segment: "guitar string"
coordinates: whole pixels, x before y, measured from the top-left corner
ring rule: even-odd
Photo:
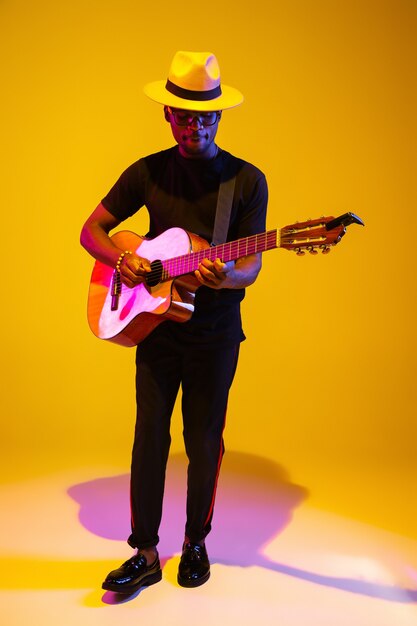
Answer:
[[[195,251],[173,258],[162,260],[162,273],[160,267],[151,270],[146,276],[148,280],[153,280],[161,276],[163,280],[180,276],[195,271],[204,258],[208,258],[213,261],[217,258],[226,258],[230,254],[230,259],[255,253],[266,251],[275,247],[282,247],[283,243],[290,245],[296,235],[297,242],[301,240],[314,246],[311,235],[316,234],[311,231],[304,236],[300,233],[288,232],[285,228],[279,231],[280,237],[280,241],[277,245],[277,229],[254,235],[231,242],[227,242],[214,247],[210,247]],[[321,241],[315,244],[317,246],[324,242]],[[293,247],[297,247],[296,243]]]
[[[212,260],[216,258],[225,258],[225,255],[220,252],[220,250],[224,251],[225,246],[232,258],[254,253],[266,251],[277,247],[282,247],[282,243],[278,246],[275,241],[265,240],[260,246],[258,242],[252,242],[251,246],[246,245],[244,255],[242,249],[242,242],[233,242],[233,245],[227,244],[223,244],[214,248],[207,248],[181,256],[161,261],[162,267],[162,273],[160,267],[151,271],[146,276],[152,279],[162,275],[162,280],[173,278],[195,271],[198,267],[199,263],[205,258]],[[307,247],[307,244],[316,247],[323,244],[321,240],[314,245],[309,236],[304,245],[293,244],[293,248],[302,247]],[[286,243],[290,246],[291,239]]]
[[[190,273],[196,270],[204,258],[208,258],[213,261],[217,258],[225,258],[232,261],[232,258],[263,251],[276,247],[276,230],[262,233],[231,242],[227,242],[211,248],[206,248],[170,259],[162,261],[164,279]],[[148,276],[155,276],[161,273],[159,268],[153,272],[149,273]]]

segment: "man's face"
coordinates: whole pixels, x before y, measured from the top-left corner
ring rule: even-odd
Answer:
[[[217,131],[219,121],[221,117],[221,111],[213,112],[199,112],[181,109],[177,109],[167,106],[164,108],[166,120],[170,123],[172,132],[175,139],[178,144],[181,156],[188,158],[211,158],[215,156],[216,152],[216,148],[214,141]]]

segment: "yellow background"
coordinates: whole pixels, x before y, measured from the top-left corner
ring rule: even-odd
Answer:
[[[144,83],[164,78],[175,50],[213,50],[219,59],[224,83],[237,87],[245,94],[245,104],[224,114],[218,136],[218,144],[264,169],[270,186],[269,227],[280,227],[298,220],[353,211],[367,223],[364,229],[352,225],[342,243],[327,256],[299,258],[283,250],[265,253],[263,271],[243,303],[246,335],[228,414],[225,447],[270,458],[286,468],[293,481],[305,487],[313,504],[410,535],[416,534],[416,335],[415,331],[416,133],[416,3],[411,0],[350,1],[302,0],[210,3],[146,2],[138,0],[73,0],[69,2],[0,0],[1,111],[2,285],[2,474],[6,481],[50,473],[63,468],[111,463],[128,468],[134,421],[134,351],[96,340],[86,323],[86,298],[92,260],[78,244],[80,226],[126,166],[141,156],[173,144],[160,107],[141,94]],[[183,449],[179,411],[173,417],[173,453]],[[126,223],[130,229],[146,233],[145,211]]]

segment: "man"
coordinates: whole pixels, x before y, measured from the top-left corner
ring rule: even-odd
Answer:
[[[193,588],[206,582],[210,574],[210,566],[204,539],[210,531],[219,469],[224,450],[223,433],[228,395],[235,371],[240,343],[244,338],[240,318],[240,305],[246,287],[254,282],[261,268],[261,255],[252,254],[232,262],[203,260],[194,274],[200,285],[196,293],[194,315],[183,324],[165,320],[137,347],[137,417],[131,469],[131,495],[132,533],[127,542],[138,552],[106,577],[102,588],[123,593],[132,593],[141,586],[155,583],[162,578],[157,549],[166,467],[170,443],[170,416],[181,384],[185,448],[189,460],[187,490],[187,518],[183,548],[178,574],[179,585]],[[212,241],[220,183],[226,178],[236,177],[229,224],[226,234],[229,241],[265,231],[267,187],[264,175],[258,169],[220,149],[214,141],[223,110],[240,104],[243,98],[238,90],[220,84],[220,73],[216,57],[212,53],[179,52],[174,55],[167,81],[158,81],[145,86],[145,94],[164,106],[165,119],[170,125],[177,146],[141,159],[127,169],[85,223],[80,242],[94,257],[116,269],[125,285],[132,288],[145,280],[151,264],[135,252],[120,250],[109,237],[109,232],[143,206],[147,207],[150,219],[149,237],[153,238],[172,227],[179,227]]]

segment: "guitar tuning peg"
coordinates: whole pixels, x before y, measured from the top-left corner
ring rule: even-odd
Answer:
[[[303,256],[305,255],[305,251],[300,248],[296,248],[295,250],[297,255],[299,256]]]
[[[318,251],[312,246],[308,247],[308,249],[309,253],[313,255],[317,255],[318,253]]]
[[[328,254],[331,250],[332,249],[328,246],[326,245],[322,245],[324,246],[321,246],[322,253],[324,254]]]

